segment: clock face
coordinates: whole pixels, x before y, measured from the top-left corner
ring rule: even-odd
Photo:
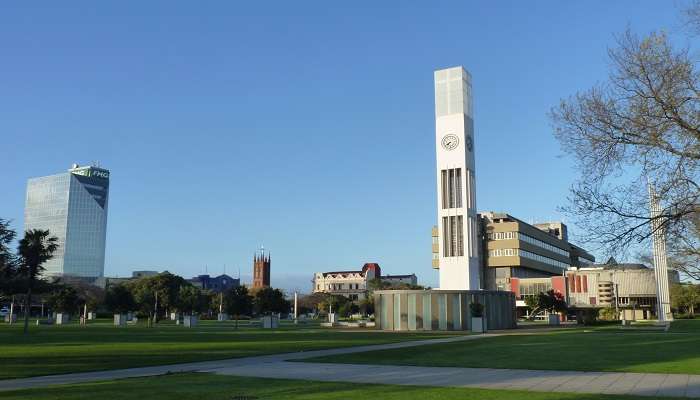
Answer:
[[[452,134],[446,134],[442,139],[441,143],[443,148],[447,150],[452,150],[456,148],[457,147],[459,143],[459,139],[456,135]]]
[[[466,140],[466,146],[468,150],[469,151],[471,152],[473,148],[473,140],[471,136],[467,135]]]

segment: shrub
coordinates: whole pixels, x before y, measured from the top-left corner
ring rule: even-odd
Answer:
[[[471,316],[475,318],[479,318],[483,317],[484,312],[484,308],[483,304],[476,302],[472,302],[474,303],[470,303],[470,308]]]

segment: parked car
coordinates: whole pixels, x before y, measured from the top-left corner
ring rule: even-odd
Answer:
[[[9,314],[10,311],[8,307],[4,307],[0,309],[0,317],[4,317]]]

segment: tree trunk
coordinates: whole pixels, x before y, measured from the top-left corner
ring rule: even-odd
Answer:
[[[33,285],[29,284],[27,290],[27,292],[25,300],[25,310],[24,327],[23,331],[24,335],[28,335],[28,330],[30,313],[31,305],[32,286]]]

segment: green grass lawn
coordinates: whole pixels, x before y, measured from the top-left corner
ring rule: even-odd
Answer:
[[[170,400],[187,399],[233,400],[274,399],[302,399],[311,400],[315,399],[398,400],[414,399],[467,400],[517,400],[525,398],[529,400],[631,400],[638,399],[653,400],[661,397],[645,397],[564,393],[551,393],[463,388],[450,388],[344,383],[315,382],[296,380],[280,380],[227,376],[197,373],[189,373],[155,377],[130,379],[4,392],[0,392],[0,400],[20,400],[24,399],[47,400],[61,399],[65,400],[90,399],[131,400],[135,397],[150,400],[166,399]]]
[[[554,369],[565,370],[681,373],[700,374],[700,320],[675,321],[670,332],[666,333],[643,328],[635,329],[621,329],[617,326],[583,329],[567,329],[529,335],[495,337],[463,342],[416,347],[410,350],[390,350],[306,359],[301,361],[371,364],[406,365],[452,367],[477,367],[531,369]]]
[[[166,322],[155,328],[148,328],[142,325],[119,328],[112,326],[110,321],[96,321],[83,328],[77,324],[62,326],[32,326],[28,337],[22,335],[21,324],[12,325],[0,324],[0,379],[4,379],[64,373],[114,369],[251,356],[258,355],[384,343],[440,337],[429,333],[419,333],[395,334],[379,332],[362,332],[321,328],[317,324],[295,325],[286,322],[279,330],[265,330],[242,325],[237,331],[232,322],[202,321],[198,327],[186,328]]]

